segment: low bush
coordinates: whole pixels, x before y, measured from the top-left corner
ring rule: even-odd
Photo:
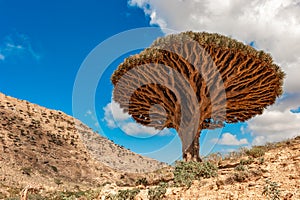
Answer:
[[[140,190],[136,188],[135,188],[131,190],[129,189],[123,190],[119,190],[117,194],[113,195],[111,194],[104,199],[111,200],[134,200],[135,196],[140,192]]]
[[[279,200],[280,198],[280,192],[278,184],[275,182],[271,182],[270,180],[266,180],[266,185],[264,187],[262,194],[268,197],[269,199],[274,200]]]
[[[168,185],[166,185],[168,184],[163,182],[159,184],[159,186],[152,188],[148,190],[148,196],[149,200],[161,200],[164,196],[167,190]]]
[[[246,153],[247,155],[252,157],[255,158],[256,158],[264,156],[265,152],[265,148],[262,146],[254,146],[253,148],[246,151]]]
[[[147,186],[148,184],[148,182],[146,178],[144,177],[139,179],[134,183],[137,185],[142,185]]]
[[[246,171],[246,167],[244,165],[240,164],[238,165],[233,169],[236,171]]]
[[[249,177],[249,173],[246,171],[240,171],[238,172],[233,174],[233,180],[235,180],[237,182],[242,182],[246,181]]]
[[[200,180],[201,178],[205,178],[216,177],[217,175],[217,167],[209,162],[196,162],[192,161],[188,162],[178,161],[180,162],[176,162],[174,173],[174,182],[175,186],[185,186],[190,187],[192,183],[193,180]]]

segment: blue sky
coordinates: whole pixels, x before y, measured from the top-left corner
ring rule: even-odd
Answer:
[[[11,52],[7,52],[5,60],[0,61],[1,72],[0,85],[0,90],[4,93],[20,98],[51,108],[62,110],[68,114],[72,115],[72,107],[71,107],[73,83],[77,72],[84,59],[92,49],[102,41],[113,35],[126,30],[138,27],[148,26],[149,22],[141,10],[137,8],[129,8],[126,1],[107,1],[104,5],[101,1],[91,0],[86,2],[82,1],[40,1],[36,0],[22,1],[14,1],[2,0],[0,3],[0,19],[1,23],[0,38],[0,44],[2,51],[10,43],[16,45],[23,45],[24,49],[19,51],[16,47],[10,49]]]
[[[101,62],[106,59],[106,55],[97,55],[100,63],[95,63],[95,70],[104,71],[96,85],[93,102],[94,108],[89,106],[89,102],[82,102],[82,108],[75,115],[73,94],[76,78],[91,54],[104,43],[122,35],[126,31],[138,28],[150,27],[155,28],[154,32],[145,31],[142,36],[143,41],[141,46],[149,45],[156,37],[165,35],[164,28],[171,28],[177,30],[203,30],[212,32],[216,31],[235,37],[235,33],[222,28],[218,30],[214,27],[201,25],[197,28],[194,22],[185,21],[174,14],[178,13],[174,2],[174,12],[166,12],[166,6],[154,2],[131,0],[130,4],[125,0],[99,1],[94,0],[82,1],[60,1],[56,0],[50,1],[26,0],[28,1],[0,0],[0,90],[4,94],[29,101],[53,109],[60,110],[70,115],[74,115],[104,136],[136,152],[164,161],[171,162],[180,156],[181,148],[177,135],[173,130],[155,134],[141,134],[149,131],[135,125],[125,116],[118,112],[113,114],[111,107],[111,93],[113,88],[110,79],[111,74],[123,60],[127,56],[137,53],[142,50],[137,48],[114,57],[113,61],[105,66],[101,66]],[[250,123],[227,125],[222,129],[209,132],[204,131],[201,140],[203,144],[202,155],[215,151],[226,152],[241,147],[259,143],[271,138],[279,138],[263,135],[260,131],[267,125],[259,123],[264,122],[264,118],[258,122],[254,120]],[[298,100],[297,86],[290,87],[290,92],[281,102],[285,103],[289,101],[293,112],[282,111],[282,113],[291,116],[290,121],[298,123],[299,104],[294,102],[295,96]],[[113,43],[106,52],[113,54],[124,47],[125,49],[136,42],[140,36],[126,40],[121,44],[117,45]],[[259,42],[261,38],[256,35],[243,39],[236,33],[236,37],[247,43],[251,42],[262,49],[264,44]],[[195,8],[203,6],[202,5],[187,6],[182,11],[188,14],[195,12]],[[265,113],[270,117],[275,116],[273,109]],[[213,143],[219,143],[212,149]],[[290,94],[294,94],[293,98],[289,98]],[[123,130],[129,130],[129,135]],[[90,81],[88,76],[85,81]],[[296,72],[295,68],[290,68]]]

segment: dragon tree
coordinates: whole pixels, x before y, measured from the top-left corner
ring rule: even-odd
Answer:
[[[199,153],[199,138],[202,130],[209,129],[221,128],[227,123],[243,122],[262,113],[267,106],[272,105],[283,92],[282,87],[285,73],[274,63],[270,54],[257,50],[234,39],[222,35],[203,32],[199,33],[190,31],[158,38],[151,46],[140,53],[127,58],[120,64],[111,77],[114,86],[113,98],[125,112],[129,113],[137,123],[160,130],[167,128],[175,128],[182,142],[182,156],[185,161],[201,161]]]

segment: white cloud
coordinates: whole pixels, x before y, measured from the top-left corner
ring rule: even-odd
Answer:
[[[286,93],[300,94],[300,81],[299,77],[300,73],[300,55],[297,61],[286,64],[286,67],[284,67],[284,70],[287,75],[287,76],[284,83],[284,91],[288,92]],[[300,51],[296,52],[299,56]],[[297,104],[300,106],[300,103]],[[299,40],[300,42],[300,38],[299,36]],[[300,46],[299,44],[298,46]]]
[[[0,53],[0,60],[5,60],[5,56],[4,55]]]
[[[106,122],[108,127],[113,129],[118,127],[117,122],[119,122],[126,121],[130,119],[130,117],[128,114],[124,113],[122,109],[120,108],[119,104],[114,101],[110,102],[112,103],[109,103],[103,108],[104,112],[104,116],[103,120]]]
[[[158,17],[156,10],[152,7],[149,0],[129,0],[128,3],[131,6],[136,6],[142,8],[144,10],[145,14],[149,15],[150,19],[150,25],[158,25],[163,28],[166,28],[167,24],[166,23],[162,18]]]
[[[129,0],[128,3],[130,6],[137,6],[138,7],[147,9],[147,5],[149,5],[149,0]]]
[[[213,139],[212,142],[215,142],[221,145],[234,146],[246,145],[248,144],[248,140],[245,138],[238,140],[236,135],[234,135],[230,133],[226,133],[222,134],[222,135],[220,139],[216,138]]]
[[[132,6],[140,6],[151,19],[151,23],[156,23],[162,28],[167,28],[182,31],[190,30],[199,31],[216,32],[230,36],[246,43],[254,41],[257,48],[271,53],[275,62],[279,64],[287,74],[284,86],[285,95],[289,98],[283,98],[273,106],[267,109],[263,115],[256,117],[249,122],[247,131],[251,132],[254,137],[253,143],[255,144],[284,139],[295,135],[299,135],[299,113],[291,113],[289,109],[298,108],[300,104],[299,98],[295,97],[300,95],[300,81],[299,77],[300,71],[300,0],[254,0],[252,1],[244,0],[165,0],[130,0]]]
[[[272,50],[272,54],[277,61],[284,62],[295,62],[300,57],[295,53],[300,51],[300,45],[294,44],[299,41],[300,31],[300,0],[267,0],[263,1],[233,0],[217,0],[213,1],[207,0],[190,0],[182,1],[166,0],[162,1],[158,0],[131,0],[129,4],[133,6],[138,6],[142,8],[146,14],[155,16],[156,23],[163,28],[165,27],[181,31],[188,30],[216,32],[222,33],[233,37],[243,41],[248,42],[255,40],[258,47],[267,50]]]
[[[248,122],[248,126],[247,128],[254,138],[252,145],[261,145],[267,142],[273,142],[282,140],[294,137],[300,134],[300,113],[294,113],[290,111],[299,107],[300,99],[300,94],[298,95],[292,95],[284,98],[276,104],[267,109],[263,114],[252,119]]]
[[[169,129],[158,130],[152,127],[149,127],[143,126],[137,123],[126,113],[124,113],[119,104],[114,101],[110,102],[112,103],[109,103],[103,108],[104,112],[104,116],[102,120],[104,121],[109,128],[114,129],[119,127],[119,128],[127,134],[130,135],[138,137],[149,137],[155,135],[167,135],[172,134]]]
[[[8,60],[12,59],[11,60],[15,61],[17,59],[18,59],[26,57],[37,61],[40,59],[40,55],[33,50],[32,45],[28,36],[24,35],[24,34],[15,33],[13,34],[7,35],[0,43],[0,61]]]

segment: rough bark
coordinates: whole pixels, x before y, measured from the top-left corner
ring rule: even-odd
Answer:
[[[191,144],[184,144],[183,140],[181,140],[182,142],[182,146],[190,146],[186,149],[182,148],[182,154],[183,160],[187,162],[192,161],[200,162],[202,161],[200,157],[200,150],[199,135],[201,134],[196,134],[196,136],[192,142]]]

